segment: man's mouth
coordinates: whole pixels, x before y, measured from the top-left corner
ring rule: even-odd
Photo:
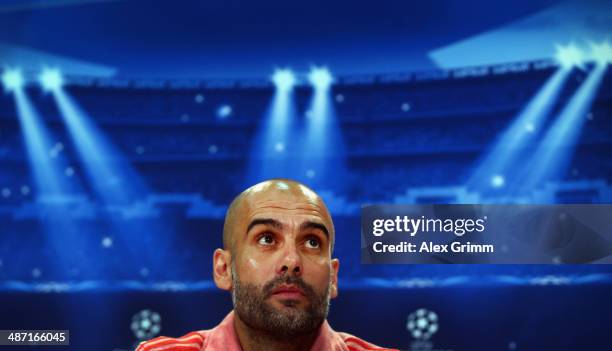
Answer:
[[[294,285],[286,285],[284,284],[279,286],[272,291],[272,295],[284,299],[299,299],[305,296],[304,291],[296,286]]]

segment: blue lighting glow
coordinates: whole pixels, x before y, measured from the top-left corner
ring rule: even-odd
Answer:
[[[320,68],[311,68],[309,79],[313,87],[313,93],[306,114],[306,139],[302,146],[302,154],[301,178],[305,175],[309,183],[315,186],[340,188],[340,184],[333,184],[335,179],[343,179],[342,174],[345,170],[344,162],[345,158],[344,145],[342,135],[335,111],[333,96],[330,86],[333,82],[333,78],[330,72],[324,67]],[[342,101],[346,97],[342,96]]]
[[[69,267],[74,267],[74,262],[81,262],[86,272],[94,272],[93,265],[88,260],[79,257],[77,248],[82,248],[85,240],[80,227],[70,219],[73,209],[69,205],[82,196],[82,187],[79,176],[67,177],[62,173],[67,166],[67,160],[60,152],[63,148],[63,144],[57,143],[53,146],[53,136],[51,132],[45,125],[42,117],[37,110],[24,89],[16,89],[14,93],[15,102],[34,183],[32,191],[42,227],[47,236],[42,239],[47,241],[53,251],[62,252],[54,266],[45,268],[45,273],[53,271],[66,272]],[[29,187],[23,186],[20,192],[29,194],[31,191]],[[33,277],[41,277],[42,271],[33,272]]]
[[[309,74],[308,79],[312,86],[316,89],[326,89],[330,87],[334,80],[329,70],[325,67],[312,67]]]
[[[592,59],[598,64],[603,65],[612,64],[612,47],[608,41],[603,42],[598,44],[590,42],[591,54]]]
[[[518,167],[517,162],[522,162],[522,157],[527,157],[529,152],[528,147],[534,144],[545,122],[559,98],[562,89],[571,71],[570,69],[560,68],[545,82],[543,86],[515,118],[510,126],[501,134],[472,174],[468,182],[468,186],[484,194],[489,190],[496,190],[501,188],[512,189],[513,184],[506,183],[510,180],[514,183],[515,178],[514,174],[524,167]],[[500,174],[506,174],[501,183],[498,178]]]
[[[92,117],[85,111],[71,95],[60,87],[51,91],[53,96],[75,146],[75,150],[82,166],[87,180],[93,191],[94,198],[100,205],[100,219],[105,220],[101,225],[113,233],[113,237],[109,237],[111,241],[106,240],[106,248],[115,247],[122,247],[123,245],[132,246],[134,242],[141,240],[139,234],[144,232],[156,237],[161,246],[168,247],[173,245],[169,233],[173,232],[171,221],[156,218],[148,208],[138,208],[137,204],[151,191],[136,170],[124,156],[121,150],[116,147],[107,136],[103,129],[99,128]],[[155,250],[139,252],[139,258],[143,263],[157,271],[171,267],[167,262],[151,254]],[[73,174],[74,170],[66,169],[66,176]]]
[[[491,185],[495,188],[500,188],[504,186],[505,182],[505,178],[501,175],[494,175],[491,180]]]
[[[223,105],[219,107],[217,111],[217,117],[221,119],[225,119],[229,117],[232,113],[232,107],[229,105]]]
[[[21,88],[24,84],[24,80],[20,70],[18,69],[6,69],[3,73],[2,78],[2,82],[4,86],[6,92],[14,91]]]
[[[580,135],[592,104],[605,73],[607,65],[596,65],[590,72],[587,78],[580,86],[570,99],[546,133],[518,181],[523,192],[527,191],[548,181],[556,180],[563,177],[567,168],[571,161]]]
[[[58,89],[62,87],[63,83],[63,78],[61,73],[58,69],[54,69],[44,68],[39,77],[39,81],[44,91],[53,91]]]
[[[274,73],[271,78],[277,89],[282,90],[289,90],[293,88],[297,81],[295,76],[293,72],[289,69],[277,69]]]
[[[66,166],[63,159],[50,157],[49,152],[52,148],[51,136],[45,127],[40,116],[23,89],[16,89],[15,96],[17,110],[29,159],[36,184],[37,195],[39,198],[46,197],[55,197],[63,195],[67,193],[71,186],[64,179],[61,174],[62,169]]]
[[[129,202],[143,191],[142,186],[135,181],[127,163],[121,156],[120,152],[114,148],[99,129],[91,122],[86,113],[82,111],[74,100],[63,90],[59,88],[52,91],[57,104],[76,146],[76,150],[82,161],[85,171],[99,197],[107,204],[124,204]],[[120,186],[121,182],[129,180],[129,187]]]
[[[274,147],[275,151],[279,153],[283,152],[285,149],[285,147],[284,143],[280,142],[277,142]]]
[[[556,45],[556,52],[555,57],[559,64],[564,68],[569,68],[576,67],[583,68],[583,65],[586,58],[584,54],[574,43],[571,43],[567,45]]]
[[[288,69],[277,69],[271,78],[275,85],[274,95],[255,138],[250,159],[249,174],[246,183],[251,184],[267,179],[277,177],[292,178],[296,177],[297,168],[290,152],[295,142],[295,138],[291,134],[295,132],[294,128],[295,112],[294,89],[292,89],[296,82],[295,75]]]

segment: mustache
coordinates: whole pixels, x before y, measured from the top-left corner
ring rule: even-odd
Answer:
[[[307,297],[312,298],[316,297],[315,291],[313,287],[305,282],[299,277],[291,276],[280,276],[273,279],[265,284],[262,289],[265,297],[267,298],[272,295],[272,291],[280,285],[285,284],[290,285],[294,285],[301,289]]]

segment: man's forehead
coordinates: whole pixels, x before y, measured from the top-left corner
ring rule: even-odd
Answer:
[[[242,215],[248,217],[269,213],[289,213],[297,215],[306,215],[319,216],[326,220],[329,215],[327,210],[323,202],[316,193],[307,188],[303,187],[303,189],[288,188],[290,189],[276,188],[255,189],[251,192],[247,193],[243,199],[243,205],[241,209]]]
[[[320,197],[313,191],[307,187],[298,183],[287,181],[271,181],[258,184],[248,189],[242,194],[240,204],[237,209],[240,214],[240,218],[247,222],[256,217],[274,217],[288,215],[293,216],[319,218],[325,224],[332,224],[330,215],[325,205]]]
[[[292,198],[303,199],[304,201],[316,203],[321,201],[320,197],[315,192],[303,185],[295,182],[287,181],[271,181],[267,182],[264,182],[257,184],[246,190],[244,195],[248,198],[255,200],[275,198],[281,199],[284,198]]]
[[[256,206],[248,208],[243,214],[243,218],[248,222],[259,219],[273,219],[280,223],[285,225],[294,224],[299,224],[305,222],[313,222],[320,223],[327,226],[332,222],[325,209],[312,203],[303,203],[272,201],[268,202],[259,202]]]

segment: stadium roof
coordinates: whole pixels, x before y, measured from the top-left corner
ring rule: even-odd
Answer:
[[[51,56],[65,73],[107,76],[116,73],[120,76],[154,78],[258,78],[267,76],[277,67],[289,67],[298,71],[307,71],[311,65],[325,65],[338,75],[411,71],[540,59],[545,57],[505,56],[496,57],[490,52],[504,54],[534,36],[524,30],[556,32],[555,40],[603,40],[584,36],[611,32],[607,27],[611,11],[601,11],[601,7],[610,5],[598,0],[570,2],[580,7],[580,12],[563,2],[548,0],[485,1],[434,0],[426,2],[386,1],[315,1],[292,2],[273,0],[262,2],[228,0],[208,1],[185,0],[180,2],[159,1],[89,0],[9,0],[0,3],[0,19],[3,29],[0,33],[0,64],[14,66],[25,61],[34,69],[39,69]],[[488,53],[458,64],[448,57],[464,57],[464,51]],[[491,38],[491,33],[501,33],[503,40]],[[551,54],[556,43],[550,42]],[[537,37],[538,43],[545,39]]]

